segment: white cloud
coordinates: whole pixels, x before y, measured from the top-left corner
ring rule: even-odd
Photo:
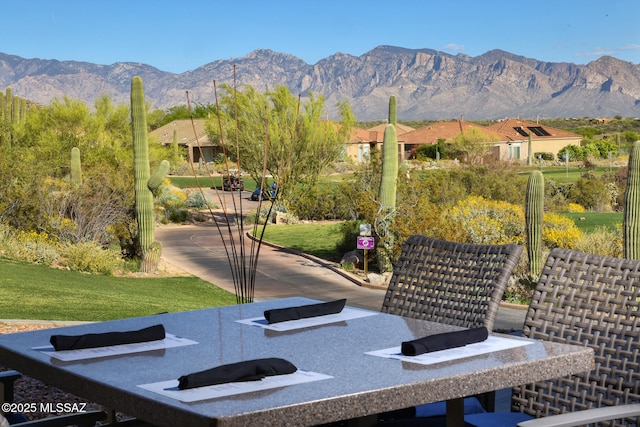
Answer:
[[[640,44],[627,44],[629,45],[624,45],[619,48],[618,50],[624,51],[635,50],[640,50]]]
[[[450,43],[446,45],[442,48],[442,49],[446,51],[463,51],[464,49],[464,45],[462,45],[454,43]]]

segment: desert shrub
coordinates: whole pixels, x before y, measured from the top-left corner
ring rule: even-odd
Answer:
[[[45,233],[40,233],[33,231],[26,232],[24,231],[18,231],[11,234],[6,242],[5,251],[5,255],[9,258],[48,266],[52,266],[60,256],[57,241],[51,238]]]
[[[301,220],[317,220],[340,219],[349,219],[349,210],[347,205],[343,201],[343,195],[337,186],[323,186],[317,185],[303,190],[298,190],[293,196],[290,205],[291,213]]]
[[[546,161],[553,161],[555,158],[554,154],[550,152],[537,152],[535,153],[534,154],[534,159],[540,159]]]
[[[163,215],[160,220],[163,224],[172,223],[182,223],[187,222],[190,216],[188,210],[183,207],[175,206],[168,206],[162,211]]]
[[[122,260],[119,253],[111,250],[105,250],[98,245],[92,242],[81,242],[75,244],[65,243],[60,246],[60,252],[63,259],[62,263],[71,270],[83,272],[105,274],[110,275],[122,266]]]
[[[157,200],[159,204],[167,208],[170,207],[183,207],[188,196],[182,191],[178,189],[170,189],[166,186],[162,186],[161,193],[157,196]]]
[[[193,191],[188,194],[184,203],[186,207],[197,209],[204,209],[209,207],[209,201],[203,196],[201,192],[197,191]]]
[[[557,247],[573,249],[577,241],[582,237],[582,233],[571,219],[554,213],[545,213],[544,218],[542,232],[542,237],[544,248],[551,249]]]
[[[611,211],[612,196],[611,191],[603,181],[599,179],[594,179],[582,177],[571,186],[567,192],[566,197],[569,202],[578,204],[589,210],[601,212]]]
[[[363,221],[354,220],[343,222],[340,226],[341,238],[340,242],[336,245],[336,249],[339,254],[344,254],[351,251],[356,249],[357,243],[357,238],[360,234],[360,225]]]
[[[443,239],[471,243],[494,244],[523,243],[525,228],[523,207],[501,201],[489,200],[479,196],[469,196],[448,210],[444,211],[440,222],[444,235],[439,236]]]
[[[597,226],[592,232],[583,234],[580,238],[575,241],[573,249],[584,252],[601,255],[621,258],[623,256],[622,243],[622,235],[621,230],[614,231],[609,229],[607,226]]]

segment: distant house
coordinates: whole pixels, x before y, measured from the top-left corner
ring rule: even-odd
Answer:
[[[509,160],[507,147],[515,141],[507,135],[492,129],[461,120],[454,120],[437,122],[410,132],[403,134],[404,144],[408,156],[411,151],[417,148],[421,145],[427,144],[431,145],[436,144],[439,140],[443,140],[447,143],[451,143],[461,134],[472,129],[477,129],[486,135],[493,145],[491,152],[485,158],[488,160]]]
[[[150,136],[158,141],[163,145],[170,145],[173,141],[173,135],[175,130],[179,146],[186,147],[190,162],[199,163],[201,159],[205,162],[212,162],[216,155],[223,152],[222,147],[210,142],[205,129],[206,119],[194,119],[193,122],[189,119],[180,119],[171,122],[150,132]]]
[[[556,157],[559,151],[567,145],[580,145],[582,139],[581,135],[572,133],[534,122],[516,118],[512,118],[497,122],[487,127],[488,128],[507,135],[512,141],[509,148],[512,158],[527,159],[529,149],[528,146],[529,135],[531,135],[532,149],[532,154],[541,153],[551,153]]]
[[[356,128],[352,131],[352,136],[347,145],[347,156],[357,163],[361,163],[368,160],[370,151],[376,149],[381,149],[384,138],[384,130],[388,124],[384,123],[368,129]],[[399,159],[403,161],[406,157],[404,156],[405,152],[404,143],[402,135],[415,129],[411,127],[401,124],[397,124],[396,131],[398,137],[399,151]]]

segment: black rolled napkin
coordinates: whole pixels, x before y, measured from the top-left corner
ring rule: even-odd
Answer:
[[[108,346],[137,343],[151,341],[160,340],[165,338],[165,330],[163,325],[156,325],[142,329],[133,331],[96,333],[72,336],[73,335],[51,335],[50,342],[56,351],[82,349]]]
[[[403,355],[414,356],[425,353],[449,349],[483,341],[488,338],[488,330],[484,327],[475,328],[452,332],[443,333],[431,335],[411,341],[402,342],[401,347],[401,351]]]
[[[298,370],[293,364],[286,360],[278,358],[266,358],[239,362],[230,364],[221,365],[214,368],[179,377],[179,390],[233,382],[252,381],[260,380],[268,376],[282,375],[294,373]]]
[[[346,298],[334,301],[279,309],[266,310],[264,313],[265,318],[269,324],[287,321],[320,316],[339,313],[342,311],[346,303]]]

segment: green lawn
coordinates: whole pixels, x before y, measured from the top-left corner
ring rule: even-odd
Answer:
[[[617,168],[602,167],[598,167],[591,169],[572,167],[567,168],[558,166],[548,167],[542,166],[542,172],[545,179],[561,183],[575,182],[583,175],[588,172],[598,177],[610,172],[614,173]],[[528,174],[529,170],[521,172],[521,174]]]
[[[0,258],[0,268],[2,272],[2,283],[0,287],[0,318],[11,319],[63,320],[84,321],[100,321],[155,314],[162,312],[173,312],[236,304],[236,299],[234,295],[194,276],[163,278],[132,278],[92,275],[47,267]]]
[[[612,231],[618,230],[616,224],[621,224],[623,219],[623,213],[619,212],[608,213],[588,212],[582,213],[564,213],[561,215],[571,218],[579,229],[584,233],[592,232],[594,229],[600,226],[605,226]]]
[[[298,224],[278,226],[267,226],[265,230],[264,240],[286,247],[296,249],[308,254],[332,261],[339,262],[342,254],[336,253],[336,246],[340,241],[342,237],[339,223],[329,223],[327,224]]]

